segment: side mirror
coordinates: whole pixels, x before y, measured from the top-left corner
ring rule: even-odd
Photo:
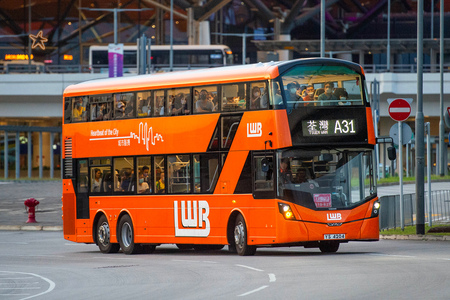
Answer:
[[[387,149],[389,161],[390,160],[392,161],[396,159],[396,151],[394,147],[388,147]]]
[[[268,173],[270,166],[269,168],[269,163],[267,159],[265,158],[261,160],[261,170],[266,173],[267,171]]]

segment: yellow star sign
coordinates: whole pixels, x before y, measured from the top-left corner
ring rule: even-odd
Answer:
[[[34,48],[39,47],[43,50],[45,50],[45,47],[44,42],[46,42],[49,40],[41,35],[43,35],[42,29],[41,31],[39,31],[37,35],[34,35],[30,34],[29,37],[33,40],[32,49],[36,49]]]

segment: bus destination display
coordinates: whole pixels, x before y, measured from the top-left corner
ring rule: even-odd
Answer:
[[[332,136],[351,135],[355,135],[357,132],[356,120],[352,119],[346,119],[330,120],[324,119],[322,120],[303,120],[302,123],[303,132],[303,136]]]

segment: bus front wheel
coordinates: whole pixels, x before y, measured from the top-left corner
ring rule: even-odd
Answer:
[[[118,228],[118,238],[120,246],[122,250],[125,254],[135,254],[140,253],[142,249],[141,245],[134,242],[134,229],[132,221],[129,215],[124,215],[120,220]]]
[[[97,223],[96,234],[96,238],[97,244],[99,248],[102,253],[116,253],[120,250],[120,245],[116,243],[111,243],[110,240],[110,227],[107,219],[105,215],[102,215]]]
[[[256,247],[247,244],[247,230],[245,221],[242,215],[238,215],[236,219],[234,230],[234,238],[235,246],[237,253],[241,256],[247,256],[254,255],[256,251]]]
[[[338,251],[340,244],[339,242],[325,241],[323,241],[319,243],[319,248],[321,252],[326,253],[334,253]]]

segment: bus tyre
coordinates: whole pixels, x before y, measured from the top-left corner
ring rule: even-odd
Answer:
[[[256,251],[256,247],[255,246],[251,246],[247,244],[247,233],[246,224],[244,219],[242,215],[238,215],[236,219],[234,230],[234,238],[235,246],[237,253],[241,256],[247,256],[254,255]]]
[[[124,215],[120,220],[118,230],[118,238],[120,246],[122,250],[126,254],[136,254],[141,252],[142,248],[140,244],[134,244],[134,230],[132,221],[129,215]]]
[[[319,248],[321,252],[326,253],[334,253],[338,251],[340,244],[339,242],[325,241],[323,241],[319,243]]]
[[[120,250],[120,245],[116,243],[111,243],[110,240],[110,227],[107,219],[105,215],[102,215],[98,221],[97,223],[96,234],[96,238],[97,244],[99,248],[102,253],[116,253]]]

